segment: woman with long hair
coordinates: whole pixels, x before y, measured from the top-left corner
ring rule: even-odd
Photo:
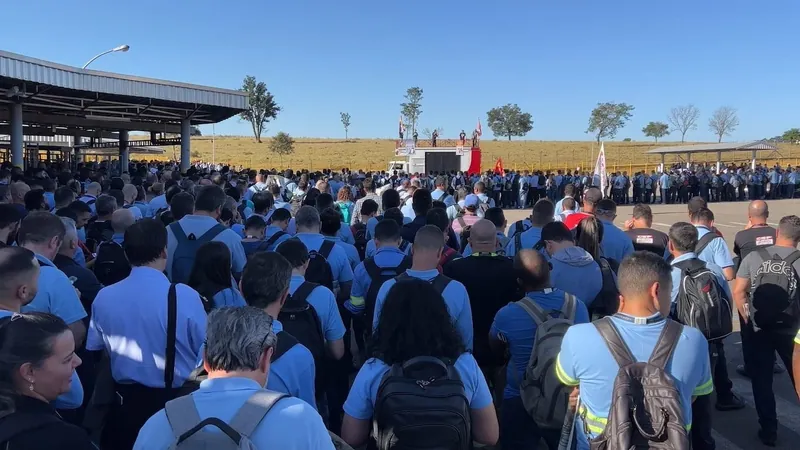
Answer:
[[[335,203],[336,207],[343,216],[343,222],[346,224],[350,224],[350,219],[351,219],[354,206],[354,203],[352,199],[352,192],[346,185],[338,190],[337,196],[337,200]]]
[[[373,417],[377,422],[375,440],[381,440],[393,432],[383,421],[393,412],[381,408],[387,403],[379,402],[379,392],[390,384],[383,379],[391,369],[394,379],[397,371],[412,378],[428,380],[427,388],[430,393],[451,370],[443,370],[444,366],[455,368],[468,404],[472,435],[464,438],[488,445],[494,445],[498,439],[499,431],[496,413],[486,381],[473,356],[466,351],[461,337],[453,324],[442,296],[431,284],[423,280],[412,279],[397,282],[389,291],[381,312],[377,327],[372,336],[372,356],[361,368],[354,382],[344,406],[345,415],[342,426],[342,437],[350,446],[359,447],[369,440]],[[401,443],[410,436],[397,433],[392,438]],[[441,436],[427,436],[428,442],[444,438]],[[448,442],[441,443],[441,448],[447,448]],[[424,395],[425,389],[421,389],[417,394]],[[422,362],[418,357],[427,357]],[[433,404],[439,400],[431,398]]]
[[[212,309],[228,306],[246,306],[244,299],[234,285],[231,271],[232,265],[230,251],[224,242],[217,241],[211,241],[200,246],[197,252],[194,265],[189,278],[188,285],[197,291],[203,299],[207,312]]]
[[[66,323],[58,317],[47,313],[26,313],[7,316],[0,319],[0,442],[6,449],[31,449],[74,450],[95,449],[88,436],[83,430],[62,420],[51,404],[60,395],[69,391],[72,375],[76,367],[82,362],[75,352],[74,337]]]
[[[603,237],[603,225],[601,221],[594,216],[590,216],[581,220],[576,228],[575,241],[576,246],[580,247],[587,251],[593,258],[597,262],[602,255],[601,244]]]

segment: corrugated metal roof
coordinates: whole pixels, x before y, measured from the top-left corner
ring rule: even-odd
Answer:
[[[161,80],[77,68],[37,59],[0,50],[0,76],[69,89],[135,97],[147,98],[186,103],[216,106],[241,110],[247,108],[248,100],[246,93],[239,91]]]
[[[647,151],[647,153],[656,154],[685,153],[706,152],[722,152],[742,150],[777,150],[778,148],[765,140],[734,143],[698,144],[674,146],[661,147]]]

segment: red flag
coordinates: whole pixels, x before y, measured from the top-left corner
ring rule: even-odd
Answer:
[[[497,174],[502,175],[504,172],[503,163],[502,158],[498,158],[495,165],[494,169],[494,173]]]

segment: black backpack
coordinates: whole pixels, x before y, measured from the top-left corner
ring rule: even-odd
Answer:
[[[370,325],[364,328],[367,334],[371,334],[374,315],[375,306],[378,293],[383,283],[390,279],[395,278],[404,273],[407,269],[411,267],[411,258],[406,255],[397,267],[380,267],[374,262],[374,258],[369,258],[364,261],[364,267],[370,279],[370,286],[365,297],[365,320]]]
[[[269,250],[270,249],[275,250],[275,243],[282,237],[289,234],[281,230],[279,230],[268,239],[265,241],[266,247],[265,245],[265,250]]]
[[[367,226],[364,224],[359,222],[351,226],[351,231],[353,235],[355,241],[354,245],[358,252],[359,256],[362,261],[365,259],[366,251],[368,240],[366,236],[367,232]]]
[[[732,332],[732,312],[731,299],[728,298],[716,276],[706,265],[702,260],[696,258],[676,263],[673,265],[681,270],[681,279],[676,304],[677,320],[683,324],[699,329],[709,341],[724,338]]]
[[[93,252],[97,252],[99,248],[99,243],[111,241],[114,232],[110,221],[101,221],[99,222],[95,220],[90,222],[87,226],[86,233],[86,242],[87,248]]]
[[[10,444],[15,438],[26,433],[38,432],[39,429],[52,425],[64,422],[54,414],[31,413],[21,412],[14,412],[0,419],[0,446],[4,449],[12,449],[17,448]]]
[[[427,280],[434,288],[441,296],[452,279],[445,276],[440,273],[440,274],[429,280]],[[396,282],[399,283],[406,281],[414,280],[419,279],[409,275],[406,271],[395,277]]]
[[[598,293],[591,305],[590,312],[593,316],[596,314],[603,317],[614,314],[618,311],[619,291],[614,276],[615,274],[610,263],[606,258],[601,257],[596,261],[601,270],[602,281],[602,285],[601,289]]]
[[[382,378],[377,393],[373,417],[374,425],[374,439],[373,448],[380,450],[431,449],[466,450],[472,449],[472,440],[469,402],[465,394],[463,383],[452,362],[428,356],[420,356],[411,359],[402,364],[394,364]]]
[[[794,262],[800,259],[800,251],[795,250],[784,259],[777,255],[771,255],[764,247],[756,250],[762,260],[756,276],[751,282],[749,299],[750,315],[754,324],[761,328],[773,330],[785,330],[793,333],[798,327],[798,322],[800,318],[800,289],[798,285],[798,275],[793,266]]]
[[[316,371],[315,381],[317,393],[322,393],[324,389],[325,371],[325,341],[321,321],[315,309],[306,301],[313,291],[321,285],[306,281],[297,288],[293,294],[288,296],[278,316],[284,330],[293,336],[310,351],[314,359]]]
[[[712,230],[707,233],[701,238],[697,242],[694,253],[698,255],[713,241],[716,239],[722,239],[722,237]]]
[[[333,241],[324,240],[318,250],[313,250],[309,249],[309,264],[305,276],[306,281],[322,285],[333,291],[334,281],[332,270],[327,260],[335,245]]]
[[[95,259],[93,270],[97,278],[104,286],[108,286],[118,282],[128,277],[131,271],[131,266],[124,251],[123,247],[116,242],[112,241],[100,243],[97,250],[97,255]]]

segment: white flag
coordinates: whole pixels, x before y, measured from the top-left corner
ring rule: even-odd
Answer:
[[[600,149],[594,170],[594,174],[600,176],[600,186],[602,193],[605,193],[605,190],[608,183],[607,176],[606,163],[606,159],[604,149],[604,143],[601,143]]]

